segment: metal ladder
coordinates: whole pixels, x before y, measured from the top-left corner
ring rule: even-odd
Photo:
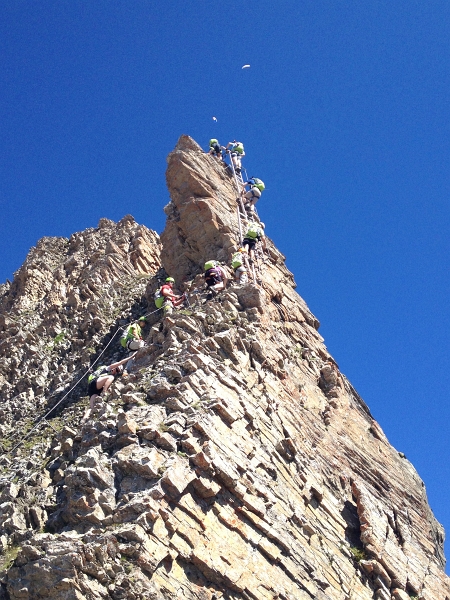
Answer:
[[[242,218],[248,221],[253,221],[253,218],[249,215],[245,209],[243,198],[243,184],[244,182],[241,174],[237,174],[232,160],[230,160],[230,167],[233,174],[238,195],[237,202],[237,215],[239,230],[239,242],[242,247],[243,241]],[[251,274],[255,285],[260,285],[261,275],[261,267],[264,263],[264,253],[260,242],[258,241],[255,246],[254,257],[255,255],[255,259],[250,265],[249,257],[244,253],[244,262],[247,269]],[[254,211],[257,221],[260,221],[256,209]],[[259,278],[256,276],[258,272]]]

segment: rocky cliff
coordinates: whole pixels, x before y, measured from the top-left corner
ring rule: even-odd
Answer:
[[[165,207],[168,222],[161,237],[127,216],[117,224],[102,218],[98,227],[74,235],[69,239],[45,238],[34,247],[12,283],[0,287],[0,356],[1,422],[0,537],[2,568],[0,599],[212,599],[450,600],[450,583],[443,571],[443,531],[429,510],[424,485],[412,465],[393,448],[363,402],[329,354],[318,331],[319,323],[295,290],[295,283],[280,253],[269,239],[259,274],[260,285],[231,286],[212,301],[206,301],[201,282],[202,263],[211,258],[227,261],[238,240],[235,186],[230,172],[185,135],[168,158],[167,181],[172,201]],[[146,347],[139,351],[130,377],[115,382],[112,392],[87,421],[81,420],[87,404],[85,370],[96,361],[106,364],[123,356],[118,341],[121,329],[133,317],[150,313]],[[165,318],[153,308],[153,294],[167,273],[176,278],[179,291],[187,290],[191,305]]]

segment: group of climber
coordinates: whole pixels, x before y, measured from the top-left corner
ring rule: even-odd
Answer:
[[[247,264],[252,265],[254,258],[254,249],[257,241],[261,241],[265,249],[264,223],[251,222],[244,237],[242,247],[238,248],[232,255],[231,260],[231,266],[233,270],[235,283],[239,285],[245,285],[248,281],[248,271]],[[204,269],[205,282],[209,289],[209,294],[206,299],[210,299],[226,288],[228,278],[224,269],[215,259],[205,262]]]
[[[235,172],[238,176],[237,184],[239,188],[240,196],[237,200],[244,209],[246,214],[242,215],[247,221],[247,229],[241,242],[241,247],[232,255],[232,264],[236,282],[242,284],[248,281],[247,264],[252,265],[255,258],[255,247],[257,242],[261,242],[265,250],[264,226],[256,215],[255,206],[265,188],[264,182],[260,178],[253,177],[244,182],[241,175],[241,158],[245,155],[243,143],[236,140],[228,143],[226,147],[220,145],[218,139],[212,138],[209,144],[209,153],[219,159],[224,161],[224,153],[230,153],[233,167]],[[222,281],[214,281],[223,278],[221,273],[209,268],[209,263],[205,264],[205,278],[213,294],[219,287]],[[243,257],[247,255],[248,259]]]
[[[230,154],[235,173],[241,177],[242,163],[242,158],[245,154],[243,143],[236,140],[228,143],[226,147],[220,145],[217,139],[211,138],[209,145],[209,149],[208,153],[220,160],[224,161],[224,155]],[[252,177],[247,182],[241,182],[244,207],[247,213],[253,219],[254,208],[261,195],[265,188],[264,182],[260,178]]]
[[[242,167],[242,158],[245,154],[244,147],[242,143],[236,140],[228,143],[226,147],[220,145],[217,139],[213,138],[210,141],[208,153],[214,156],[220,160],[224,160],[224,156],[229,153],[236,173],[240,174]]]
[[[255,245],[260,241],[265,249],[264,223],[253,220],[255,205],[264,189],[264,184],[260,179],[253,177],[246,182],[242,182],[241,194],[245,209],[249,217],[248,226],[240,247],[231,255],[231,266],[233,270],[235,284],[244,285],[249,282],[248,266],[253,264],[255,257]],[[138,350],[145,346],[142,334],[142,329],[146,323],[146,317],[141,317],[126,327],[120,340],[120,345],[131,353],[127,357],[108,366],[102,365],[88,377],[88,393],[90,400],[90,410],[86,412],[85,419],[92,410],[98,397],[106,394],[114,379],[120,376],[127,375],[132,366],[134,358]],[[186,294],[177,295],[174,291],[175,280],[171,277],[167,277],[161,287],[155,292],[154,298],[156,309],[162,309],[165,317],[171,315],[174,309],[181,305],[186,299]],[[211,299],[219,292],[226,289],[228,278],[226,270],[215,259],[205,262],[204,269],[205,282],[208,289],[207,301]],[[228,143],[226,147],[220,145],[217,139],[211,139],[209,153],[224,161],[224,154],[230,154],[235,172],[240,176],[242,166],[241,161],[245,154],[243,144],[235,140]]]

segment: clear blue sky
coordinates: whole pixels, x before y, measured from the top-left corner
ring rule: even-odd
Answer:
[[[0,7],[0,110],[1,114],[0,199],[0,281],[6,281],[22,263],[29,249],[42,236],[64,236],[97,224],[101,216],[117,220],[127,213],[160,233],[164,226],[163,205],[169,200],[165,184],[165,158],[183,132],[190,135],[206,148],[210,136],[225,144],[234,137],[245,142],[247,172],[264,180],[267,188],[258,206],[269,235],[286,255],[300,292],[321,322],[321,332],[331,353],[369,406],[393,445],[412,461],[425,482],[432,508],[450,536],[449,476],[450,470],[448,343],[450,331],[449,320],[450,65],[450,3],[446,0],[300,0],[241,0],[237,2],[179,2],[76,0],[35,2],[4,0]]]

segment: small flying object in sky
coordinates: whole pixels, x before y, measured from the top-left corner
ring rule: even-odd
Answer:
[[[251,65],[247,64],[243,66],[242,65],[242,69],[249,68],[250,66]]]
[[[217,122],[217,118],[214,116],[213,115],[212,119]]]

